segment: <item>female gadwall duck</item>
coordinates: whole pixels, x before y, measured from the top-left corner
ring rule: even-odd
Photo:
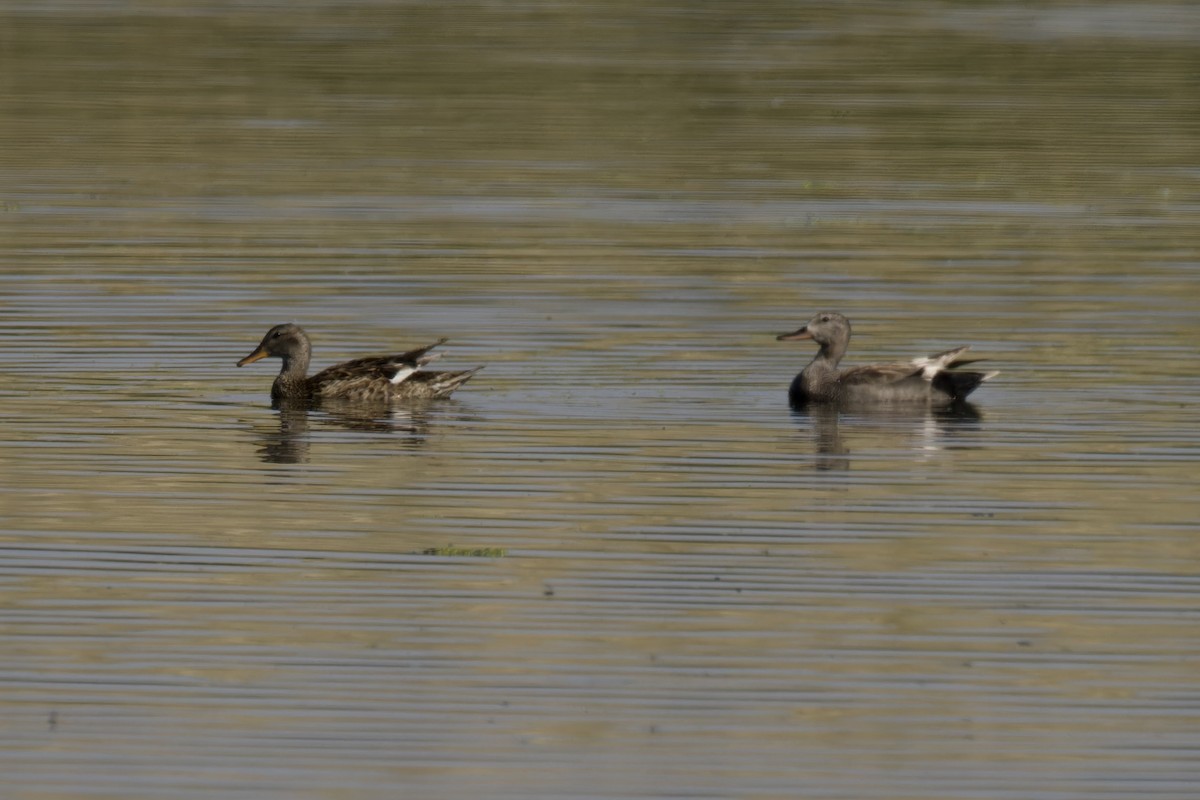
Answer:
[[[336,400],[359,402],[386,402],[394,400],[444,398],[472,377],[481,367],[459,372],[421,372],[424,365],[438,358],[440,354],[430,355],[429,351],[447,341],[443,338],[431,345],[399,354],[367,357],[349,361],[327,368],[310,377],[306,376],[311,354],[310,340],[299,326],[290,323],[275,326],[268,331],[254,351],[236,363],[240,367],[267,357],[278,357],[282,359],[281,369],[272,386],[271,396],[274,401],[299,400],[303,401]]]
[[[850,321],[838,312],[822,312],[796,331],[776,336],[781,341],[812,339],[821,347],[816,356],[791,383],[788,400],[796,407],[810,403],[833,403],[847,405],[925,404],[942,407],[961,402],[983,382],[995,376],[998,372],[947,371],[953,367],[974,362],[960,357],[970,346],[964,346],[907,362],[861,366],[839,371],[838,364],[846,352],[851,333]]]

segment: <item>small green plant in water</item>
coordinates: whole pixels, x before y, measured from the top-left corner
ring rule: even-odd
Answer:
[[[450,557],[500,558],[506,555],[505,549],[498,547],[480,547],[476,548],[466,547],[457,547],[451,544],[441,547],[428,548],[422,551],[423,555]]]

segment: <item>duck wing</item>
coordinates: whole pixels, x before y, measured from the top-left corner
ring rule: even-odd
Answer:
[[[446,342],[445,337],[432,344],[398,354],[363,357],[331,366],[314,375],[310,379],[311,385],[318,386],[337,384],[362,384],[383,383],[398,385],[407,379],[425,365],[439,358],[441,354],[430,354],[431,350]]]
[[[447,397],[460,386],[468,381],[483,367],[482,366],[462,371],[422,371],[415,374],[395,390],[395,394],[401,397],[410,397],[416,399],[431,399]]]
[[[970,349],[970,345],[965,345],[925,357],[916,358],[910,363],[920,369],[927,380],[931,380],[942,371],[958,366],[973,363],[979,359],[964,359],[961,355]]]
[[[866,385],[876,385],[881,386],[897,383],[922,373],[925,367],[912,362],[902,362],[900,363],[865,365],[844,370],[838,374],[838,382],[845,386]]]

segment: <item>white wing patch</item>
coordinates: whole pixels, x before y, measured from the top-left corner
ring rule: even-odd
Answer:
[[[393,385],[397,385],[401,383],[420,369],[418,367],[410,366],[402,366],[389,381]]]
[[[960,355],[970,347],[964,346],[931,356],[915,358],[911,362],[913,366],[922,370],[922,377],[930,383],[935,376],[946,369]]]
[[[409,364],[398,367],[396,372],[388,381],[393,385],[399,385],[414,374],[419,371],[421,367],[442,357],[441,353],[435,354],[427,354],[419,357],[415,365]]]
[[[944,365],[940,359],[929,357],[922,357],[911,360],[912,366],[921,369],[922,378],[930,383],[936,375],[944,369]]]

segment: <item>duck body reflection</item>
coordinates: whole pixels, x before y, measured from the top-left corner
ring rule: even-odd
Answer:
[[[846,471],[851,467],[851,440],[874,440],[892,450],[899,444],[915,453],[925,454],[958,446],[954,440],[961,435],[978,429],[983,416],[973,404],[962,402],[938,408],[866,405],[852,406],[821,403],[793,406],[792,417],[797,424],[811,431],[815,447],[814,467],[819,471]]]
[[[278,415],[275,420],[256,420],[255,431],[259,442],[258,453],[263,462],[282,464],[307,463],[314,438],[318,434],[332,443],[348,434],[365,434],[381,442],[399,443],[404,449],[417,449],[426,445],[434,403],[419,401],[403,404],[363,403],[340,400],[314,400],[282,399],[271,404]],[[436,406],[444,414],[449,405],[451,418],[461,418],[464,412],[451,400]]]

